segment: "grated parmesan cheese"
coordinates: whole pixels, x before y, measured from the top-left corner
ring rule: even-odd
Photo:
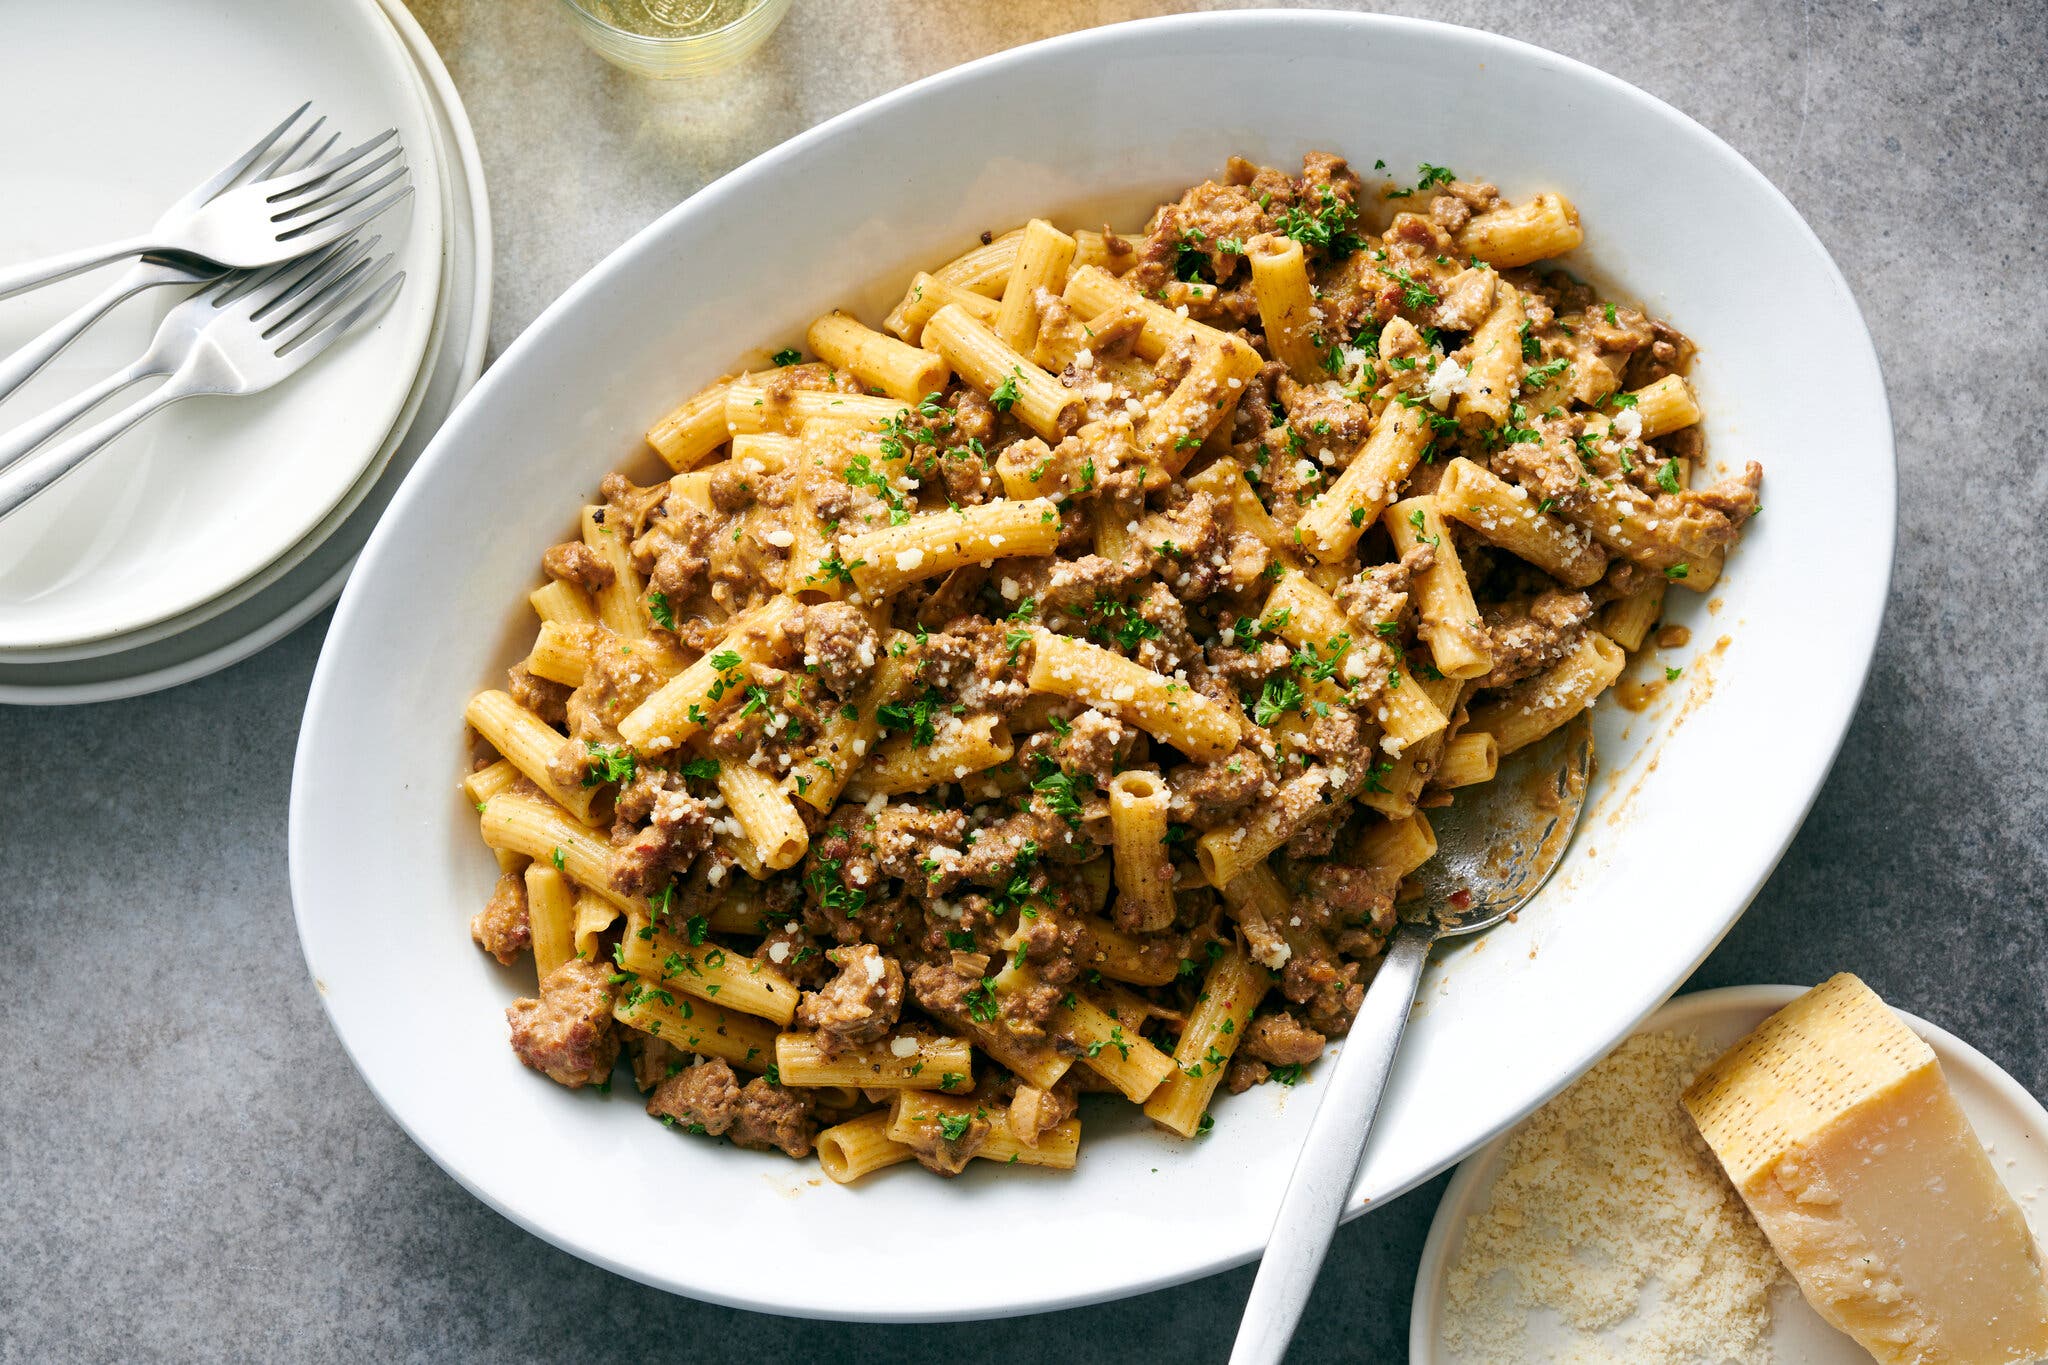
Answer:
[[[1447,408],[1452,397],[1465,391],[1467,387],[1468,373],[1457,360],[1446,357],[1430,374],[1425,388],[1426,396],[1439,413]]]
[[[1527,1331],[1532,1310],[1554,1312],[1570,1339],[1562,1358],[1591,1365],[1684,1365],[1689,1362],[1768,1361],[1771,1291],[1784,1271],[1680,1105],[1680,1094],[1718,1052],[1689,1034],[1636,1035],[1512,1134],[1485,1208],[1467,1221],[1458,1256],[1446,1275],[1443,1345],[1466,1360],[1536,1360]]]

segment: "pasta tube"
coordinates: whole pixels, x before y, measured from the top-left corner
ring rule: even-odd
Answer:
[[[776,1030],[769,1022],[679,994],[663,986],[641,982],[621,989],[612,1014],[620,1022],[663,1040],[684,1051],[721,1059],[737,1068],[756,1073],[764,1072],[774,1059]]]
[[[1610,640],[1596,631],[1588,631],[1579,646],[1566,658],[1549,669],[1510,688],[1473,712],[1467,732],[1484,731],[1496,737],[1499,755],[1505,756],[1547,735],[1583,711],[1620,676],[1626,664],[1626,655]]]
[[[472,697],[465,711],[465,719],[487,743],[564,809],[586,824],[596,824],[592,805],[603,792],[602,785],[570,786],[558,782],[549,771],[550,762],[569,741],[502,690],[485,690]]]
[[[879,598],[923,579],[943,575],[966,564],[1011,557],[1047,555],[1056,550],[1060,527],[1057,509],[1049,499],[1014,501],[1004,499],[952,511],[927,513],[844,540],[839,553],[861,593]]]
[[[1559,518],[1532,504],[1527,492],[1462,457],[1448,463],[1434,496],[1437,512],[1469,527],[1486,541],[1534,564],[1569,586],[1586,587],[1598,581],[1606,570],[1608,555],[1604,548]]]
[[[786,1028],[793,1017],[800,995],[795,985],[769,965],[734,954],[713,942],[690,943],[653,924],[645,913],[637,908],[629,913],[626,932],[620,940],[618,961],[624,969],[637,975],[644,983],[682,991],[728,1009],[763,1018]]]
[[[1022,356],[1034,351],[1038,331],[1037,290],[1044,288],[1056,296],[1064,289],[1066,274],[1076,252],[1076,241],[1043,219],[1032,219],[1026,226],[1018,245],[1017,256],[1007,280],[993,329],[999,338]]]
[[[827,1177],[839,1184],[850,1183],[876,1170],[915,1159],[912,1147],[892,1140],[888,1135],[893,1116],[890,1110],[879,1110],[821,1130],[814,1139],[820,1165]]]
[[[926,326],[923,340],[945,357],[962,379],[989,397],[1000,411],[1013,411],[1019,420],[1040,436],[1055,442],[1079,423],[1084,400],[957,305],[936,311]]]
[[[808,345],[820,358],[851,373],[864,384],[913,405],[928,395],[942,391],[951,375],[943,356],[874,331],[843,312],[833,312],[816,319],[807,332]]]
[[[1117,775],[1110,781],[1108,801],[1114,848],[1114,871],[1119,894],[1116,911],[1119,924],[1140,933],[1154,933],[1169,926],[1174,918],[1173,868],[1166,847],[1169,793],[1158,773],[1131,769]]]
[[[1207,760],[1224,757],[1236,746],[1242,732],[1237,720],[1217,702],[1113,652],[1073,638],[1034,627],[1034,655],[1028,682],[1034,690],[1072,697],[1111,712],[1195,758]]]
[[[728,381],[721,381],[699,392],[673,410],[647,432],[646,439],[673,471],[680,473],[700,464],[728,439],[725,415],[725,400]]]
[[[1389,403],[1375,422],[1366,441],[1340,475],[1327,489],[1313,498],[1296,526],[1304,545],[1318,560],[1333,561],[1350,553],[1366,526],[1372,523],[1395,497],[1431,440],[1432,426],[1422,409],[1397,400]]]
[[[805,1086],[839,1085],[873,1089],[959,1090],[964,1093],[972,1090],[972,1049],[966,1040],[904,1033],[885,1041],[827,1054],[812,1034],[784,1032],[776,1038],[776,1062],[782,1084]]]
[[[1419,544],[1428,543],[1434,552],[1433,564],[1417,576],[1415,593],[1422,637],[1429,646],[1436,669],[1448,678],[1465,679],[1482,676],[1491,670],[1491,658],[1465,570],[1432,496],[1425,495],[1392,504],[1381,517],[1398,553],[1404,555]]]
[[[1218,1083],[1270,982],[1267,970],[1251,960],[1242,948],[1233,946],[1213,962],[1173,1057],[1175,1069],[1144,1104],[1144,1112],[1152,1121],[1184,1137],[1195,1137]]]

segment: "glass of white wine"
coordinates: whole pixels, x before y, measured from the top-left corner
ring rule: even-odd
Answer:
[[[736,64],[769,36],[787,13],[792,0],[560,0],[586,43],[603,58],[628,71],[659,80],[712,73]]]

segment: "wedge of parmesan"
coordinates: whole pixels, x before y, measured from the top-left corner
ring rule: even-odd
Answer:
[[[2048,1357],[2048,1280],[2030,1231],[1955,1099],[1931,1050],[1856,976],[1838,975],[1780,1010],[1700,1075],[1684,1095],[1683,1104],[1814,1310],[1888,1365],[2007,1365]]]

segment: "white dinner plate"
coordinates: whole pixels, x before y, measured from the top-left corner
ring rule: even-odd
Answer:
[[[466,112],[440,58],[400,0],[379,0],[408,47],[433,107],[452,212],[447,215],[447,260],[430,355],[397,426],[365,474],[314,532],[250,580],[173,621],[116,638],[115,647],[64,660],[16,664],[0,660],[0,703],[43,705],[101,702],[141,695],[203,677],[273,644],[333,602],[376,519],[442,420],[479,376],[488,344],[492,263],[490,218],[482,167]]]
[[[503,1007],[533,979],[478,955],[465,930],[495,871],[455,784],[465,767],[462,705],[527,649],[535,626],[524,604],[542,547],[573,532],[575,510],[615,465],[655,476],[641,433],[676,401],[747,354],[791,344],[820,310],[843,305],[877,318],[912,273],[1030,215],[1125,225],[1236,153],[1282,165],[1319,146],[1403,169],[1427,161],[1497,180],[1510,195],[1563,188],[1584,214],[1589,258],[1701,343],[1698,380],[1716,460],[1764,459],[1768,506],[1711,599],[1673,593],[1697,645],[1666,657],[1686,674],[1646,715],[1599,709],[1603,772],[1570,866],[1516,922],[1448,955],[1428,978],[1352,1208],[1388,1200],[1493,1138],[1580,1073],[1666,998],[1734,922],[1784,849],[1822,781],[1855,705],[1877,635],[1893,548],[1894,472],[1887,405],[1871,341],[1838,270],[1786,200],[1728,146],[1653,97],[1571,60],[1488,34],[1396,18],[1267,12],[1178,17],[1086,32],[1010,51],[919,83],[823,124],[711,185],[630,241],[569,290],[501,357],[423,455],[373,536],[334,616],[300,736],[290,823],[293,896],[311,973],[341,1040],[384,1105],[433,1158],[507,1217],[577,1254],[652,1285],[765,1311],[863,1319],[962,1319],[1061,1307],[1156,1288],[1248,1260],[1263,1244],[1317,1090],[1268,1087],[1218,1103],[1214,1132],[1191,1144],[1160,1135],[1130,1113],[1090,1107],[1076,1172],[977,1170],[950,1184],[900,1166],[847,1189],[824,1183],[815,1167],[685,1138],[645,1119],[630,1095],[571,1094],[524,1070],[506,1045]],[[935,1230],[966,1226],[998,1239],[1001,1266],[965,1275],[926,1276]],[[686,1189],[687,1200],[591,1201],[589,1172],[617,1190]],[[804,1270],[804,1246],[859,1246],[856,1262],[827,1274]],[[915,196],[873,167],[917,166]],[[1798,328],[1757,328],[1760,316],[1798,317]]]
[[[33,651],[118,635],[185,612],[242,582],[307,535],[355,484],[393,429],[424,362],[439,296],[445,233],[432,115],[402,41],[370,0],[315,0],[284,6],[252,0],[106,0],[106,4],[28,6],[12,16],[0,54],[0,124],[14,131],[0,146],[0,260],[24,259],[133,233],[307,99],[349,141],[398,127],[419,191],[372,226],[408,278],[387,314],[290,382],[251,398],[190,400],[150,419],[46,495],[0,524],[0,649],[16,662],[34,662]],[[135,358],[179,292],[160,289],[122,306],[0,407],[0,427],[11,426]],[[11,349],[105,286],[115,266],[0,304],[0,353]],[[149,391],[145,384],[104,411]]]
[[[2013,1078],[1975,1048],[1926,1021],[1899,1010],[1899,1017],[1928,1043],[2007,1188],[2014,1194],[2037,1241],[2048,1246],[2048,1111]],[[1459,1253],[1468,1219],[1482,1211],[1499,1171],[1509,1133],[1465,1162],[1448,1185],[1425,1242],[1413,1298],[1409,1352],[1410,1365],[1475,1365],[1467,1358],[1442,1347],[1445,1276]],[[1690,1032],[1715,1049],[1727,1049],[1806,988],[1787,986],[1751,986],[1710,990],[1674,998],[1642,1026],[1641,1032]],[[1773,1294],[1770,1342],[1775,1360],[1803,1365],[1868,1365],[1871,1356],[1813,1311],[1789,1279]],[[1529,1359],[1553,1359],[1569,1343],[1548,1314],[1538,1314],[1532,1323]],[[1608,1345],[1620,1347],[1618,1335]]]
[[[458,288],[451,266],[458,217],[468,212],[466,203],[458,208],[456,197],[462,170],[426,74],[416,71],[415,78],[423,87],[430,109],[429,131],[434,140],[434,162],[444,170],[437,184],[420,183],[418,193],[438,195],[445,232],[440,288],[431,320],[424,361],[390,427],[367,464],[339,500],[309,532],[252,575],[186,611],[121,633],[26,651],[0,650],[0,669],[13,662],[40,665],[86,660],[116,654],[132,654],[148,645],[186,633],[262,594],[321,546],[351,516],[376,487],[414,423],[429,392]]]

